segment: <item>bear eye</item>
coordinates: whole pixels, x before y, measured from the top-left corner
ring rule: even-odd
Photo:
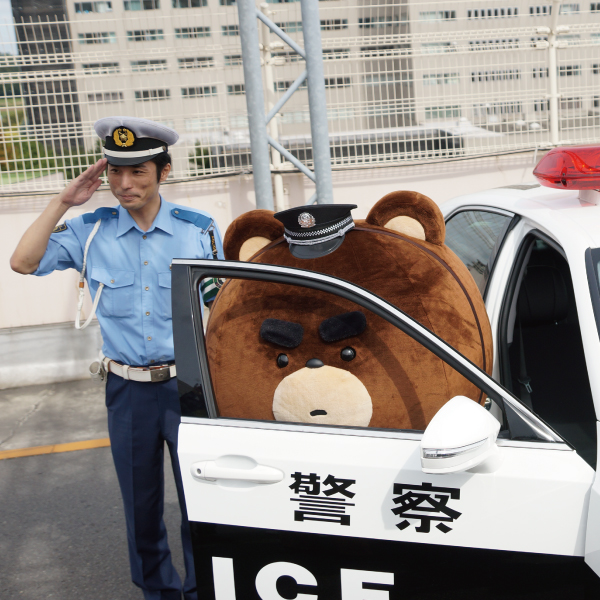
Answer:
[[[289,360],[287,355],[282,353],[280,354],[279,354],[276,361],[279,368],[283,368],[287,366],[289,364]]]
[[[341,359],[347,362],[352,361],[356,356],[356,351],[351,347],[345,347],[341,352],[340,357],[341,355]]]

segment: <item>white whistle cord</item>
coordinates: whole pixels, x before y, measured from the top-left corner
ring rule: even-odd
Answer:
[[[81,312],[83,307],[85,290],[84,289],[85,276],[87,257],[88,251],[92,241],[98,230],[101,224],[101,218],[95,224],[87,240],[84,250],[82,270],[81,270],[79,282],[79,294],[77,312],[75,322],[75,328],[79,330],[84,329],[88,326],[94,317],[104,284],[100,283],[93,302],[91,313],[83,325],[80,324]]]

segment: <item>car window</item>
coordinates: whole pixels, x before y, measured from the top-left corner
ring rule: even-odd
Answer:
[[[575,447],[576,451],[593,467],[596,463],[596,419],[569,263],[559,251],[543,239],[531,234],[520,251],[523,260],[517,259],[517,266],[509,282],[504,314],[501,318],[501,332],[500,349],[502,364],[501,382],[562,436]]]
[[[217,297],[206,330],[206,348],[216,407],[220,417],[278,421],[282,422],[423,431],[440,407],[454,396],[466,396],[483,404],[486,396],[451,366],[414,339],[381,317],[349,300],[327,292],[272,282],[229,279],[223,289],[227,299],[236,298],[238,302],[221,305]],[[478,336],[476,326],[465,326],[451,344],[476,364],[482,363],[482,352],[478,345],[469,343],[470,336]],[[416,310],[412,306],[398,308]]]
[[[392,438],[419,435],[439,408],[451,398],[462,395],[499,410],[491,413],[502,422],[505,438],[555,443],[563,440],[479,367],[488,353],[482,351],[478,324],[466,321],[445,331],[450,339],[442,340],[428,321],[413,315],[420,303],[397,307],[380,297],[345,280],[306,270],[273,265],[226,261],[174,259],[172,273],[173,331],[182,418],[218,420],[239,427],[232,419],[255,420],[258,428],[294,429],[320,426],[309,419],[340,413],[328,409],[321,400],[326,390],[333,390],[333,397],[351,435],[377,436],[395,430]],[[226,280],[212,306],[205,335],[197,291],[204,278],[222,278]],[[275,409],[277,397],[282,401],[284,409],[304,403],[302,418],[278,410],[282,420],[277,424]],[[276,392],[291,364],[300,375],[288,379],[290,395]],[[320,377],[332,367],[336,375],[305,386],[307,371],[316,370]],[[345,408],[354,420],[358,413],[363,421],[351,425]],[[357,379],[366,390],[359,399]],[[367,420],[370,400],[372,415]],[[479,333],[467,335],[472,328]]]
[[[452,249],[467,267],[472,275],[482,295],[483,295],[490,276],[498,248],[501,243],[511,221],[511,216],[480,210],[466,210],[453,215],[446,223],[446,245]]]

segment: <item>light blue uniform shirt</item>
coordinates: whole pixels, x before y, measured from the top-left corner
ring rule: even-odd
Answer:
[[[127,211],[121,207],[105,208],[68,220],[52,234],[46,251],[34,275],[44,276],[56,270],[72,268],[81,271],[85,244],[98,218],[102,218],[102,223],[90,246],[87,257],[86,278],[92,297],[97,293],[99,282],[104,284],[98,307],[97,314],[103,338],[103,354],[123,364],[145,366],[174,360],[171,305],[171,279],[170,264],[174,258],[213,258],[209,229],[213,232],[219,259],[224,259],[220,233],[212,218],[205,212],[169,203],[161,198],[161,207],[150,229],[143,232]]]

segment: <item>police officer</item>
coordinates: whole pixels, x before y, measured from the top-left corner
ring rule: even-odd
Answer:
[[[175,375],[170,289],[170,263],[174,257],[223,259],[221,236],[216,225],[208,213],[166,202],[159,194],[159,187],[172,169],[168,147],[179,139],[174,130],[148,120],[128,117],[103,118],[94,124],[96,132],[105,142],[104,157],[81,174],[56,196],[23,236],[10,260],[12,269],[23,274],[46,275],[55,270],[76,269],[84,275],[97,305],[97,314],[103,338],[102,365],[107,371],[106,400],[111,448],[124,503],[132,580],[143,592],[146,600],[181,600],[197,600],[191,540],[177,454],[177,440],[180,411]],[[182,515],[181,532],[187,576],[183,584],[172,564],[163,517],[163,463],[164,441],[169,449]],[[101,184],[100,176],[106,167],[110,190],[120,205],[84,214],[57,225],[70,207],[79,206],[88,201]],[[203,288],[205,302],[212,300],[218,289],[210,283]]]

